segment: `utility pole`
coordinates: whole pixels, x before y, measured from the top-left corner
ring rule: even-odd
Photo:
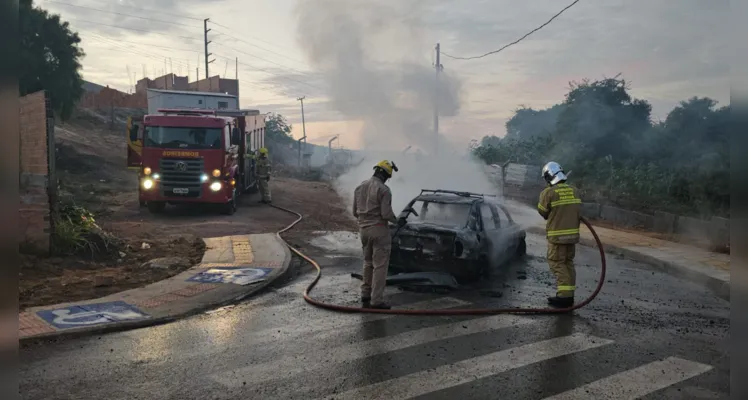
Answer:
[[[236,57],[235,64],[235,79],[237,82],[237,108],[241,110],[240,103],[240,85],[238,79],[238,57]]]
[[[208,40],[208,33],[211,29],[207,29],[207,24],[210,18],[206,18],[204,21],[204,43],[205,65],[205,76],[207,80],[209,77],[209,71],[208,67],[209,63],[211,63],[216,60],[209,60],[209,56],[213,54],[208,52],[208,44],[212,42]]]
[[[436,53],[435,62],[436,75],[435,76],[434,103],[434,134],[435,138],[434,151],[435,156],[438,155],[439,147],[439,83],[440,85],[439,78],[440,73],[443,68],[440,62],[440,43],[437,43],[435,49]]]
[[[303,138],[305,147],[306,147],[306,141],[305,124],[304,107],[303,100],[305,99],[305,95],[301,97],[296,99],[301,102],[302,122],[302,132],[303,136],[299,141],[299,164],[301,167],[302,156],[301,145],[301,141]]]

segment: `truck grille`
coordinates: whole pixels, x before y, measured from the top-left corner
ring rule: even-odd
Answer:
[[[168,197],[194,198],[200,197],[203,185],[201,181],[201,177],[204,172],[204,161],[202,158],[198,159],[185,159],[165,158],[160,160],[160,174],[161,172],[160,186],[163,196]],[[180,193],[175,193],[175,189]],[[183,193],[185,189],[188,193]]]

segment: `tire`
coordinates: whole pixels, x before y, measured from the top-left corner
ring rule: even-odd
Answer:
[[[166,202],[147,202],[147,207],[150,213],[154,214],[158,214],[163,212],[166,206]]]
[[[526,239],[522,238],[517,248],[516,254],[518,258],[524,257],[526,254]]]
[[[237,203],[238,191],[235,187],[232,194],[232,199],[227,203],[223,206],[223,208],[222,213],[226,215],[232,215],[236,212],[237,208]]]

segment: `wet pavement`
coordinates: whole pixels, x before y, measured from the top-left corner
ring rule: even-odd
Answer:
[[[300,294],[313,276],[307,267],[298,278],[247,302],[166,325],[68,341],[43,343],[21,349],[21,393],[23,399],[375,399],[450,399],[459,398],[482,399],[729,399],[729,304],[700,286],[649,270],[643,265],[609,256],[606,284],[595,302],[569,316],[416,317],[339,314],[307,306]],[[529,235],[527,259],[508,268],[506,280],[446,294],[411,292],[388,287],[387,297],[395,306],[411,308],[517,307],[542,307],[553,288],[553,279],[543,259],[545,244],[540,237]],[[325,274],[313,294],[318,298],[346,305],[357,305],[359,282],[349,277],[361,264],[354,251],[327,254],[321,249],[307,246],[301,250],[321,262]],[[578,301],[593,291],[600,268],[596,250],[580,246],[577,252]]]

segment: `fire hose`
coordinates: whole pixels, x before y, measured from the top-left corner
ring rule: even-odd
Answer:
[[[316,268],[316,276],[303,292],[303,296],[306,302],[316,307],[339,312],[356,313],[371,313],[401,315],[419,315],[442,316],[512,314],[555,314],[566,313],[583,307],[590,303],[600,292],[605,281],[606,269],[606,259],[602,244],[595,230],[587,220],[582,217],[581,221],[589,230],[592,234],[599,250],[601,261],[600,277],[596,288],[587,299],[568,308],[493,308],[416,310],[412,309],[376,309],[346,306],[322,302],[311,297],[311,292],[322,276],[322,269],[317,262],[289,244],[281,235],[295,227],[304,218],[301,214],[286,208],[271,204],[275,208],[297,216],[295,221],[276,233],[277,237],[295,254]]]

